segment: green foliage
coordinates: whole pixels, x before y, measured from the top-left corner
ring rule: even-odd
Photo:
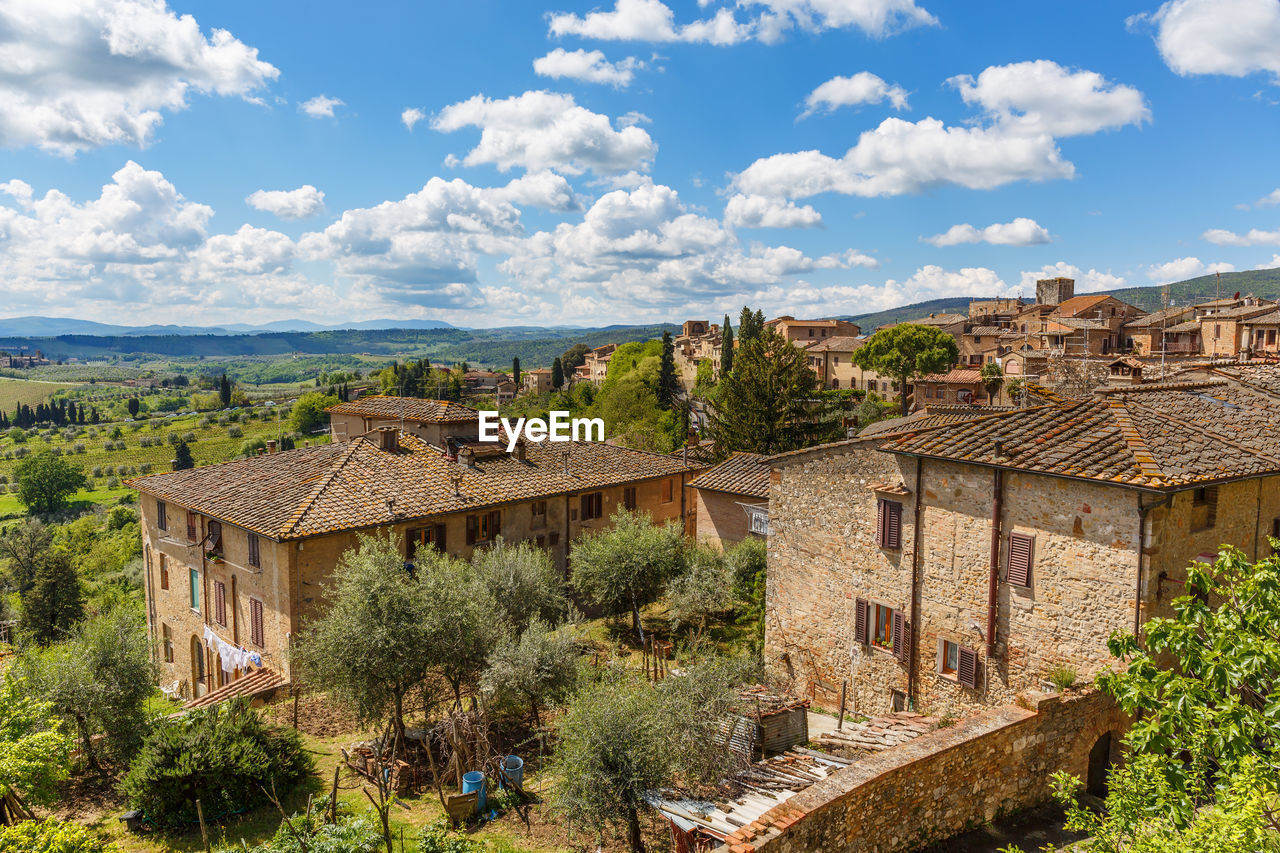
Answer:
[[[23,636],[31,642],[42,645],[66,636],[71,627],[83,617],[84,610],[83,595],[79,577],[68,554],[60,549],[51,549],[35,556],[31,587],[19,596],[22,610],[21,629]]]
[[[309,811],[292,815],[287,822],[282,821],[275,835],[268,841],[252,847],[237,845],[221,849],[216,853],[377,853],[383,848],[384,840],[376,820],[368,815],[353,816],[340,814],[334,824],[322,820],[329,802],[326,797],[312,805]]]
[[[25,649],[16,668],[33,695],[50,703],[58,715],[73,725],[90,766],[97,767],[99,746],[94,743],[95,736],[103,735],[106,752],[120,764],[128,760],[139,748],[147,725],[145,705],[156,677],[144,623],[138,615],[121,610],[87,620],[79,625],[70,638],[43,649]]]
[[[42,821],[26,821],[10,826],[0,827],[0,853],[104,853],[115,848],[98,839],[86,828],[78,823],[50,817]]]
[[[147,819],[163,826],[195,822],[196,802],[199,798],[206,821],[217,821],[265,802],[273,784],[281,796],[311,772],[311,761],[295,729],[271,729],[244,700],[237,699],[217,706],[193,710],[179,717],[158,720],[121,783],[121,790],[131,807],[142,810]]]
[[[733,580],[726,562],[720,553],[705,546],[689,548],[686,571],[670,579],[666,586],[666,598],[669,608],[669,617],[674,628],[688,628],[691,634],[699,635],[705,631],[712,616],[733,609]]]
[[[739,622],[750,625],[753,631],[755,649],[762,649],[764,639],[767,560],[767,547],[764,539],[750,536],[726,552],[725,561],[732,581],[734,594],[740,604],[741,610]]]
[[[551,374],[551,384],[553,388],[557,390],[564,386],[565,378],[565,374],[560,360],[558,357],[552,361]]]
[[[531,621],[538,619],[550,624],[556,624],[564,617],[568,604],[561,581],[547,551],[527,541],[512,544],[499,537],[490,548],[476,550],[471,558],[475,573],[491,597],[506,625],[516,634],[524,631]]]
[[[663,409],[670,409],[674,403],[679,386],[674,363],[674,349],[672,337],[670,332],[664,332],[662,337],[659,370],[655,392],[658,403]]]
[[[720,376],[728,376],[732,371],[734,359],[734,334],[727,314],[725,314],[722,326],[722,343]]]
[[[895,378],[899,386],[901,411],[906,412],[906,387],[913,378],[941,372],[955,364],[958,358],[958,349],[954,337],[935,327],[904,323],[877,331],[853,355],[854,362],[863,370],[872,370],[883,376]]]
[[[29,806],[49,805],[54,799],[58,785],[69,776],[70,740],[64,735],[49,703],[37,700],[20,681],[11,674],[6,674],[0,682],[0,797],[14,791]]]
[[[714,363],[708,359],[704,359],[698,362],[695,383],[695,389],[701,392],[705,392],[715,385]]]
[[[1000,365],[993,361],[983,364],[980,370],[980,377],[991,401],[995,399],[1004,383],[1004,375]]]
[[[595,531],[587,531],[576,541],[570,555],[571,585],[580,595],[603,609],[607,615],[616,616],[631,613],[634,627],[643,642],[644,635],[639,616],[639,609],[657,598],[666,582],[685,570],[686,559],[684,536],[676,524],[654,525],[648,512],[631,512],[619,507],[611,518],[611,527]]]
[[[328,421],[327,408],[338,404],[338,397],[315,392],[310,392],[303,395],[293,403],[290,413],[290,425],[293,430],[305,435],[316,431],[323,427]]]
[[[775,454],[838,438],[842,434],[839,418],[833,416],[829,403],[817,393],[817,381],[804,353],[769,327],[749,337],[742,334],[732,374],[722,377],[710,409],[711,434],[719,451],[724,454],[740,451]]]
[[[759,337],[765,328],[763,312],[759,310],[752,312],[745,304],[739,315],[738,340],[739,347]]]
[[[55,455],[52,451],[46,450],[23,459],[15,468],[14,475],[18,487],[18,499],[30,512],[43,514],[50,513],[62,508],[70,495],[85,485],[85,478],[82,472],[59,455]]]
[[[1078,675],[1076,670],[1070,667],[1063,665],[1057,665],[1050,669],[1047,675],[1048,679],[1055,687],[1058,691],[1064,691],[1070,688],[1076,683]]]
[[[181,440],[175,445],[173,466],[173,470],[183,470],[190,469],[195,467],[195,462],[189,446],[187,442]]]
[[[535,618],[518,638],[509,638],[495,648],[482,678],[482,688],[498,706],[514,707],[522,705],[531,709],[536,727],[541,725],[539,707],[561,701],[570,694],[576,685],[579,650],[576,642],[567,629],[553,630],[543,620]]]
[[[584,363],[586,355],[591,349],[586,343],[576,343],[564,352],[560,357],[562,368],[566,373],[570,373],[576,368]]]

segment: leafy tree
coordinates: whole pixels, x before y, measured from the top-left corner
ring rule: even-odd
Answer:
[[[74,821],[49,817],[42,821],[30,820],[11,826],[0,827],[0,853],[107,853],[111,850],[106,843],[99,839],[86,827]]]
[[[541,727],[539,706],[557,702],[568,696],[576,684],[579,652],[576,640],[565,630],[553,631],[547,623],[536,617],[519,636],[509,638],[495,649],[482,678],[482,688],[499,704],[525,703],[532,712],[535,726]]]
[[[715,400],[709,406],[711,434],[720,452],[748,451],[767,454],[775,454],[838,438],[841,434],[839,419],[832,416],[829,403],[818,393],[817,380],[802,351],[769,327],[751,338],[741,337],[733,373],[721,379]]]
[[[220,401],[222,408],[226,408],[230,406],[232,402],[232,384],[224,372],[220,378],[218,388]]]
[[[655,391],[659,405],[665,409],[670,409],[675,401],[678,388],[678,382],[675,369],[673,340],[669,331],[664,331],[662,339],[659,373]]]
[[[913,378],[941,372],[955,364],[958,357],[958,349],[954,337],[937,328],[904,323],[877,331],[852,354],[853,361],[864,370],[872,370],[882,376],[893,377],[899,386],[901,412],[906,415],[906,400],[907,386]]]
[[[136,397],[130,397],[127,401],[127,407],[130,417],[136,418],[140,410],[140,400]]]
[[[67,499],[85,484],[85,477],[82,471],[72,465],[64,458],[46,450],[24,459],[15,466],[14,479],[18,486],[18,499],[31,512],[41,514],[51,513],[65,506]]]
[[[119,786],[130,806],[144,812],[150,820],[162,825],[193,823],[197,818],[196,803],[199,799],[205,820],[215,822],[266,801],[266,791],[287,792],[310,774],[313,765],[297,731],[290,728],[272,728],[241,698],[217,705],[190,711],[183,716],[158,719]]]
[[[546,550],[526,541],[512,544],[499,537],[492,547],[475,551],[472,558],[473,569],[508,627],[517,634],[523,632],[534,619],[554,625],[564,617],[567,607],[563,586]]]
[[[512,362],[512,381],[518,388],[521,381],[521,371],[520,360],[518,356],[514,356]]]
[[[174,470],[183,470],[195,468],[195,462],[188,443],[180,440],[176,445],[173,466]]]
[[[740,313],[738,331],[738,341],[739,347],[756,338],[764,331],[764,317],[762,311],[758,310],[753,312],[745,305]]]
[[[1084,853],[1170,853],[1187,850],[1241,853],[1280,850],[1280,815],[1274,810],[1280,791],[1280,769],[1272,759],[1280,745],[1280,558],[1273,556],[1251,565],[1237,548],[1223,547],[1215,564],[1193,563],[1188,571],[1187,594],[1173,600],[1173,618],[1151,618],[1144,627],[1144,643],[1132,635],[1114,634],[1108,648],[1126,667],[1099,675],[1098,685],[1135,719],[1124,740],[1129,751],[1126,766],[1110,773],[1105,811],[1098,815],[1075,804],[1074,795],[1081,782],[1061,772],[1054,778],[1057,799],[1068,805],[1068,828],[1085,830],[1091,837],[1078,844]]]
[[[685,570],[686,560],[684,537],[674,524],[654,525],[648,512],[631,512],[619,507],[611,517],[612,527],[584,533],[575,543],[570,556],[571,584],[577,592],[612,616],[630,613],[640,642],[645,640],[640,618],[640,608],[656,599],[669,579]]]
[[[51,704],[38,700],[13,674],[5,674],[0,681],[0,825],[10,822],[14,816],[13,802],[19,802],[22,810],[29,811],[30,807],[50,804],[56,796],[58,785],[69,776],[70,741],[60,730],[60,721],[54,716]]]
[[[592,349],[585,343],[577,343],[572,346],[562,354],[560,359],[563,370],[568,373],[584,363],[586,354]]]
[[[73,724],[89,767],[101,769],[94,737],[102,734],[108,754],[118,762],[124,763],[138,750],[147,724],[145,703],[151,692],[155,677],[145,625],[139,616],[124,610],[117,610],[81,623],[70,638],[43,649],[27,649],[19,661],[18,670],[34,695],[50,702],[59,716]]]
[[[8,583],[21,597],[34,587],[36,573],[42,556],[53,546],[53,530],[37,519],[28,518],[21,524],[12,526],[0,535],[0,554]]]
[[[338,404],[337,396],[331,396],[316,392],[305,393],[295,401],[290,411],[290,425],[293,430],[300,433],[307,434],[317,431],[328,422],[327,408]]]
[[[752,626],[755,648],[762,648],[764,639],[767,560],[767,548],[764,538],[750,536],[726,552],[725,563],[732,582],[734,595],[742,607],[738,622]]]
[[[66,552],[56,548],[40,553],[35,559],[35,568],[31,588],[20,596],[22,611],[22,633],[35,644],[44,645],[66,636],[72,626],[82,618],[84,613],[83,594],[79,576]]]
[[[360,536],[357,547],[342,554],[334,573],[334,585],[323,590],[330,604],[320,617],[305,624],[295,643],[294,658],[304,682],[322,686],[351,704],[362,724],[370,724],[390,716],[398,736],[404,736],[404,698],[423,683],[428,675],[433,647],[432,624],[443,616],[432,613],[418,576],[407,573],[396,541],[390,537]]]
[[[427,648],[425,658],[431,670],[444,678],[452,688],[456,705],[460,707],[463,688],[475,688],[494,648],[502,637],[504,627],[501,623],[500,611],[489,594],[485,582],[470,564],[439,554],[432,554],[417,563],[416,573],[427,613],[423,626]]]
[[[1004,375],[1000,365],[994,362],[988,362],[980,368],[980,378],[988,394],[989,402],[993,404],[1004,382]]]
[[[558,357],[553,360],[551,371],[551,384],[553,388],[559,389],[564,385],[565,376],[562,364]]]
[[[695,388],[702,392],[712,388],[715,383],[714,369],[713,362],[709,359],[704,359],[698,362],[695,383]]]
[[[674,626],[689,628],[691,635],[699,636],[706,631],[711,616],[730,609],[733,603],[732,580],[725,562],[720,554],[703,546],[692,549],[688,557],[688,570],[668,581],[666,589],[666,599],[669,606],[669,616]]]

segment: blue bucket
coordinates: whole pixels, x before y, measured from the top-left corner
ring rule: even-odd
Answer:
[[[517,756],[513,755],[509,755],[504,759],[503,768],[505,776],[499,776],[499,783],[501,788],[506,788],[508,778],[514,786],[523,788],[523,760]]]
[[[477,807],[477,813],[483,813],[486,803],[486,792],[485,777],[482,771],[472,771],[463,775],[462,782],[462,793],[467,794],[473,792],[478,792]]]

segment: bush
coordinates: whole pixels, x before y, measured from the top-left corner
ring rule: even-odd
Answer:
[[[1047,675],[1048,680],[1052,683],[1059,692],[1065,691],[1073,686],[1076,682],[1077,678],[1077,674],[1076,670],[1067,666],[1059,664],[1050,669]]]
[[[270,790],[273,783],[281,796],[311,772],[311,761],[296,730],[270,728],[244,700],[234,700],[219,706],[191,711],[182,718],[159,720],[125,775],[120,788],[132,808],[141,809],[150,820],[165,826],[196,821],[196,800],[200,799],[206,821],[217,821],[265,802],[264,789]]]
[[[384,840],[373,818],[369,816],[340,816],[335,824],[326,824],[322,819],[328,806],[328,796],[310,806],[309,812],[295,814],[289,820],[290,826],[282,823],[271,840],[250,848],[242,844],[222,849],[217,853],[301,853],[305,850],[309,853],[375,853],[384,845]]]
[[[65,821],[50,817],[43,821],[24,821],[11,826],[0,827],[0,853],[105,853],[109,849],[104,842],[93,836],[87,828],[73,821]]]
[[[232,426],[227,430],[229,438],[241,438],[243,435],[243,430],[238,426]]]

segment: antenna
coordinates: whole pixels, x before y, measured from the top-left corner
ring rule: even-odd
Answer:
[[[1162,288],[1162,309],[1161,340],[1161,367],[1160,378],[1163,383],[1166,377],[1166,353],[1167,349],[1166,338],[1166,331],[1168,316],[1167,312],[1170,305],[1169,290],[1169,284],[1167,281]]]

